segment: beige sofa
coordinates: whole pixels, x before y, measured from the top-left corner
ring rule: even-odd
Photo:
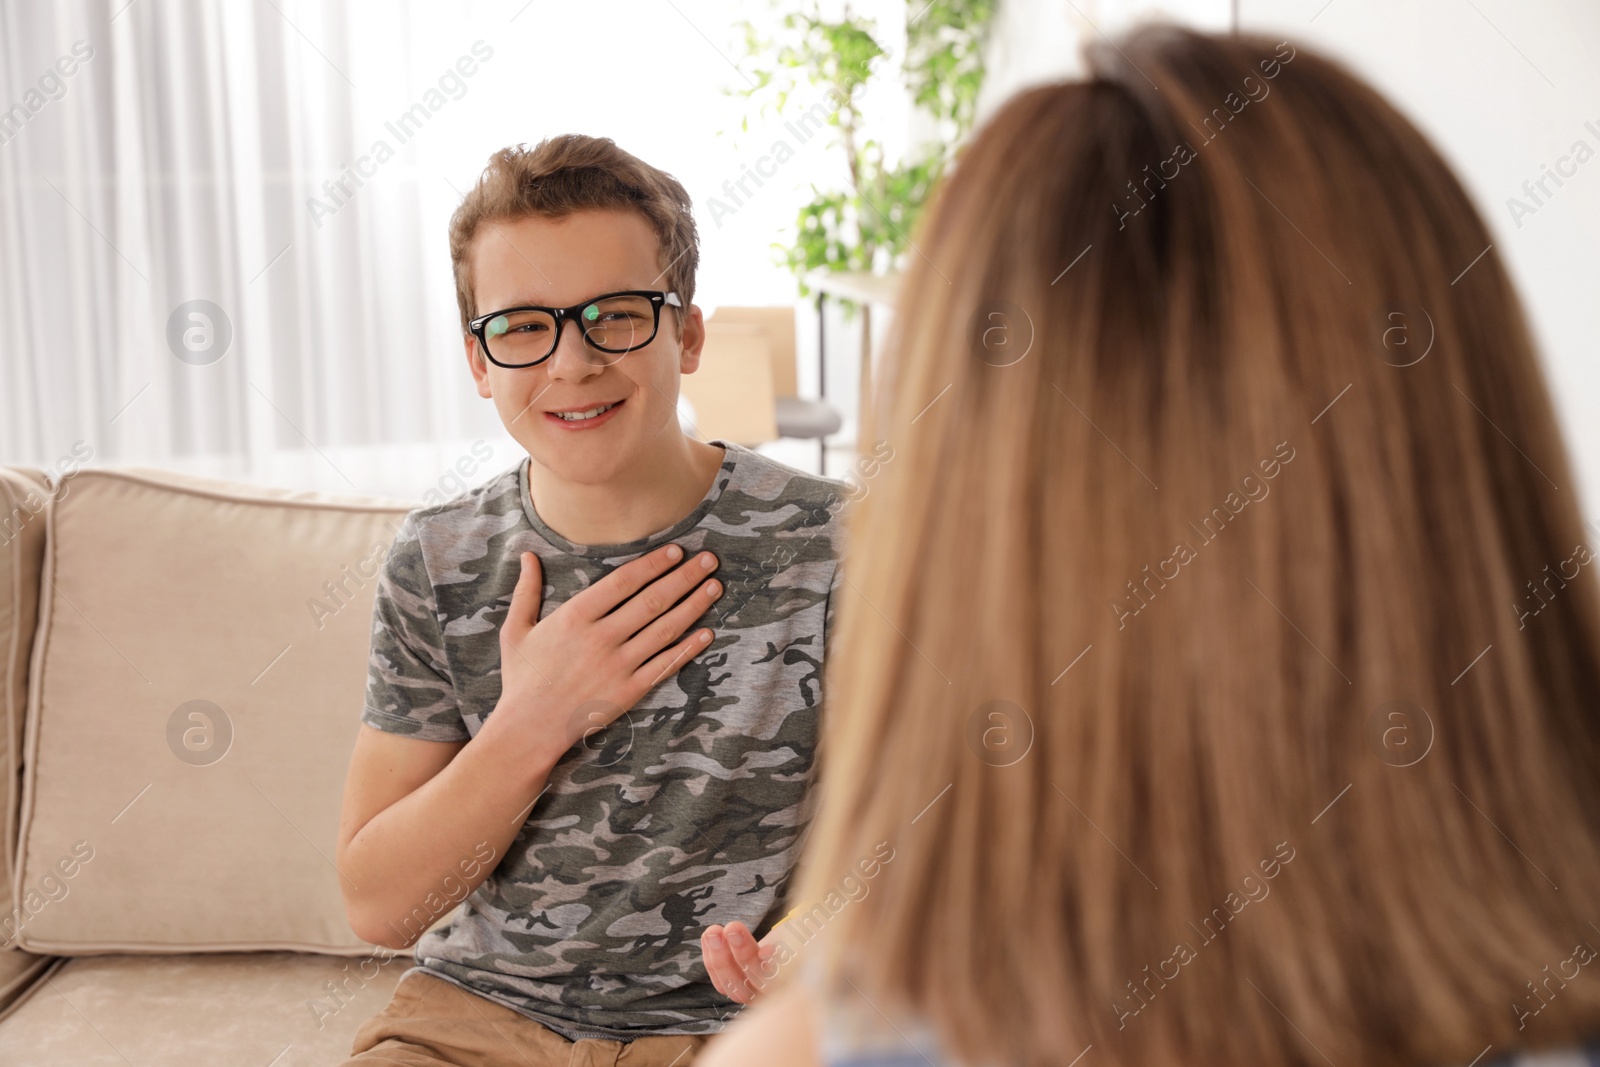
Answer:
[[[256,488],[153,471],[85,470],[53,484],[37,471],[0,467],[0,631],[4,845],[0,856],[0,1059],[7,1066],[317,1067],[342,1061],[358,1024],[382,1008],[411,958],[362,943],[346,923],[333,859],[342,786],[362,707],[372,596],[378,569],[408,503]]]

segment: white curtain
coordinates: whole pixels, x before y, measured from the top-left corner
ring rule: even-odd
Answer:
[[[439,58],[464,57],[460,70],[479,67],[486,47],[459,8],[449,20],[404,2],[247,0],[4,0],[0,10],[0,118],[0,462],[53,466],[83,441],[97,463],[138,462],[227,476],[346,491],[386,492],[423,486],[475,437],[504,441],[490,408],[472,393],[462,361],[444,232],[424,232],[420,219],[442,217],[460,194],[429,159],[426,123],[443,123],[472,78]],[[392,471],[409,441],[426,479]],[[394,154],[386,159],[350,169],[381,140]],[[390,123],[409,112],[417,129],[404,141]]]

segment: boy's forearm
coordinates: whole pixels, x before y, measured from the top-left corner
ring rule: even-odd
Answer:
[[[360,902],[352,924],[363,940],[397,949],[411,945],[439,918],[479,886],[502,859],[543,788],[556,757],[548,753],[519,750],[489,728],[492,714],[482,730],[433,778],[371,819],[355,836],[345,852],[344,875],[349,896]]]

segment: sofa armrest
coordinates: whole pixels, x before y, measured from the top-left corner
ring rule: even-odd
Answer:
[[[16,871],[16,849],[21,787],[21,758],[29,666],[38,615],[40,578],[46,530],[44,513],[51,492],[42,472],[26,468],[0,467],[0,949],[9,948],[14,935],[5,922],[14,912],[13,884]]]

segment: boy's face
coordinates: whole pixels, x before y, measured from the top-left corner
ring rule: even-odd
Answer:
[[[466,353],[480,396],[492,398],[504,425],[535,462],[567,481],[602,485],[659,456],[664,437],[680,435],[676,412],[680,375],[697,369],[704,334],[700,309],[663,307],[656,336],[648,345],[619,356],[588,351],[576,320],[565,323],[555,353],[535,366],[510,369],[486,361],[471,333],[466,336]],[[626,290],[666,290],[658,261],[658,241],[648,222],[634,211],[583,210],[558,219],[536,216],[485,223],[474,239],[470,253],[477,314],[523,305],[568,307],[603,294]],[[612,409],[593,419],[565,421],[554,413],[584,411],[610,404]]]

